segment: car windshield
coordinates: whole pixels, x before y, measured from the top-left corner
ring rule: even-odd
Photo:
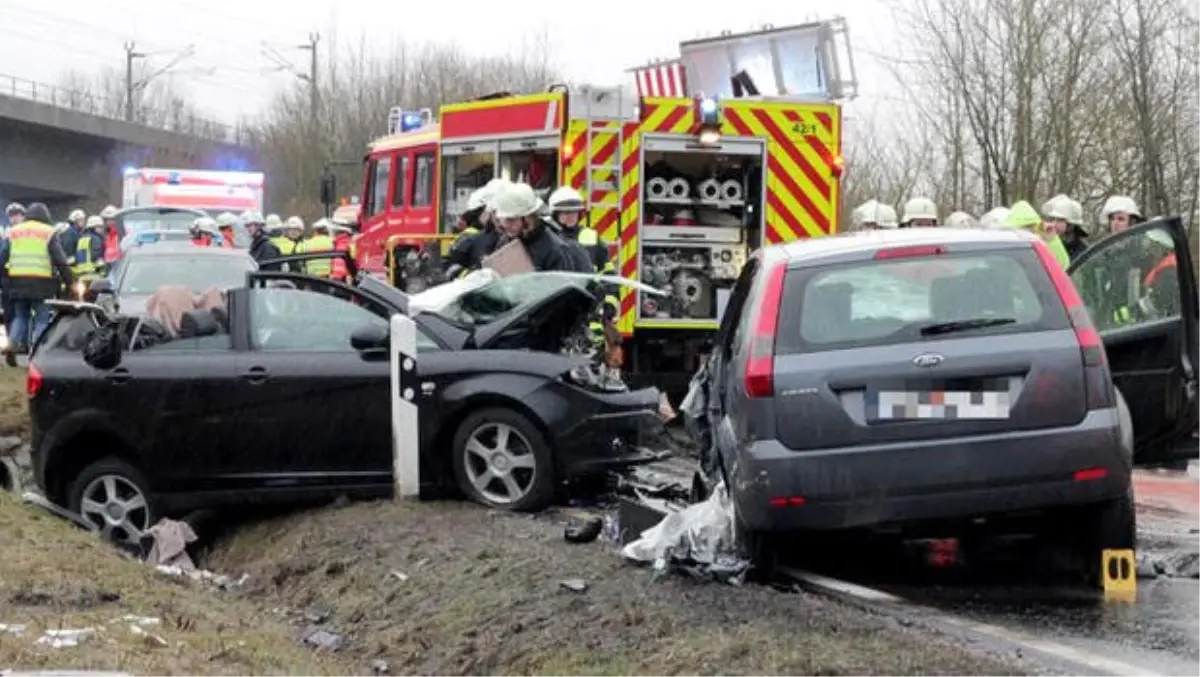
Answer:
[[[152,294],[164,285],[181,285],[198,294],[212,287],[226,289],[244,286],[246,282],[246,273],[254,268],[253,263],[248,257],[230,256],[171,255],[167,256],[142,256],[128,259],[123,266],[125,270],[118,293],[129,295],[145,295]]]
[[[467,292],[443,306],[437,313],[450,320],[464,325],[481,325],[491,322],[521,306],[536,302],[551,295],[568,285],[582,286],[581,276],[551,272],[538,272],[508,276]]]
[[[149,211],[145,212],[134,212],[118,216],[123,226],[125,234],[157,230],[187,233],[191,225],[196,218],[194,213],[183,211],[174,212],[168,211]]]

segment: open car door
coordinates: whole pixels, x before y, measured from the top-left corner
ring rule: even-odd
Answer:
[[[1165,460],[1197,453],[1192,435],[1197,425],[1198,314],[1197,283],[1185,228],[1179,217],[1157,218],[1105,239],[1084,252],[1068,271],[1102,337],[1115,383],[1128,406],[1133,425],[1134,451],[1136,461]]]

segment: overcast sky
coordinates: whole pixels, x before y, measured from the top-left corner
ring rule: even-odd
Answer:
[[[744,0],[696,3],[696,7],[736,7],[741,16],[687,10],[687,3],[610,0],[600,3],[564,3],[559,0],[475,1],[415,3],[399,0],[0,0],[0,92],[7,86],[5,75],[54,84],[69,70],[95,73],[105,66],[124,68],[124,42],[135,41],[138,51],[149,52],[151,65],[166,65],[175,53],[194,43],[197,54],[180,65],[172,78],[208,111],[220,110],[229,118],[257,113],[280,88],[296,82],[295,75],[270,71],[275,64],[260,53],[263,40],[306,71],[308,53],[296,49],[315,30],[327,38],[336,30],[339,42],[364,39],[382,48],[394,40],[452,41],[476,53],[502,53],[515,37],[547,29],[553,37],[556,61],[571,80],[614,84],[622,81],[624,70],[652,59],[678,56],[678,42],[727,30],[739,32],[768,23],[781,26],[827,17],[831,9],[848,18],[861,91],[868,100],[877,99],[886,77],[872,56],[890,36],[886,0],[793,0]]]

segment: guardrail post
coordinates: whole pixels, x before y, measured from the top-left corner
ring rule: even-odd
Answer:
[[[420,446],[418,401],[420,386],[417,371],[416,329],[414,320],[401,314],[396,314],[390,319],[391,377],[391,409],[393,444],[393,466],[394,496],[399,499],[420,497]]]

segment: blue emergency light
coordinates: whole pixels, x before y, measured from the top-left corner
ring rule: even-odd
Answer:
[[[136,237],[136,244],[140,246],[140,245],[156,243],[160,240],[160,233],[153,231],[146,231],[142,232],[139,232]]]
[[[700,117],[699,124],[706,126],[710,125],[719,126],[720,121],[719,116],[719,108],[717,100],[711,97],[701,98],[698,105]]]
[[[180,173],[176,171],[172,171],[168,176],[167,183],[171,185],[179,185],[182,183],[182,179]]]
[[[422,127],[424,123],[424,117],[421,111],[404,111],[401,117],[401,133]]]

